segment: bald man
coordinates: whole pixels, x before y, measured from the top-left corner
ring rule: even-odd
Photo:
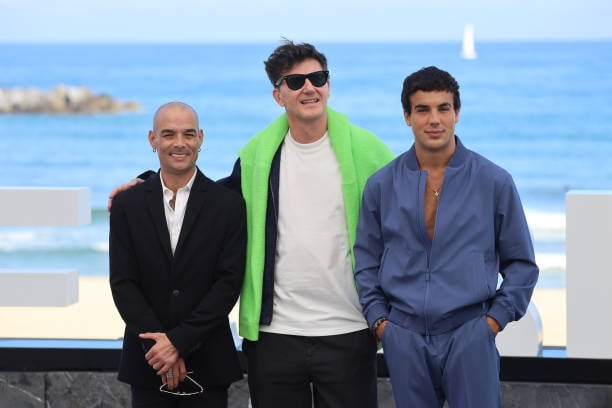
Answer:
[[[244,275],[246,239],[244,202],[240,195],[210,180],[197,168],[196,163],[204,136],[195,110],[182,102],[171,102],[160,107],[156,112],[148,140],[160,163],[160,170],[145,182],[115,197],[110,217],[110,284],[115,304],[126,325],[118,379],[132,386],[132,406],[140,407],[227,407],[227,389],[232,382],[243,378],[227,316],[238,298]]]

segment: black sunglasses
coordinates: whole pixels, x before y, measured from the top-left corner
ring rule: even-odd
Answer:
[[[313,86],[317,87],[321,87],[327,83],[329,76],[329,70],[323,70],[319,71],[312,72],[308,74],[294,74],[283,76],[276,82],[276,87],[280,86],[283,80],[285,81],[289,89],[293,90],[297,90],[301,89],[304,85],[307,78]]]

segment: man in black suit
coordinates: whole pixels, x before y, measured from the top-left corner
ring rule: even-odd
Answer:
[[[126,325],[118,379],[132,385],[132,406],[140,407],[227,407],[227,391],[230,383],[243,377],[229,325],[228,316],[238,297],[243,279],[246,242],[245,209],[243,199],[237,194],[215,183],[201,173],[195,164],[204,138],[196,112],[188,105],[178,102],[171,102],[160,107],[155,114],[153,128],[149,133],[149,141],[160,162],[160,171],[145,182],[118,195],[114,200],[110,218],[110,283],[115,304]]]

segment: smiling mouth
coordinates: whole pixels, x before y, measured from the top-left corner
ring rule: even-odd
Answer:
[[[303,104],[307,104],[320,102],[319,101],[319,99],[317,98],[313,98],[315,99],[309,99],[303,100],[299,103]]]
[[[169,154],[172,157],[176,157],[183,158],[188,156],[189,155],[185,152],[173,152]]]

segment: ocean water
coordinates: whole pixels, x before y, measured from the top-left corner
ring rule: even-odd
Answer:
[[[127,45],[105,44],[88,45],[0,44],[0,87],[29,87],[50,88],[58,84],[89,86],[95,93],[106,93],[122,101],[135,100],[143,107],[139,112],[91,115],[57,115],[35,114],[0,115],[0,186],[85,186],[92,190],[92,224],[81,227],[0,227],[0,268],[77,267],[82,275],[106,275],[108,271],[108,214],[105,208],[107,196],[114,186],[129,180],[145,169],[157,169],[156,155],[151,152],[146,137],[154,110],[165,101],[178,100],[191,104],[199,113],[206,140],[197,165],[214,180],[229,174],[238,150],[248,138],[283,111],[271,98],[271,89],[262,64],[276,44],[201,44]],[[398,154],[411,146],[412,133],[403,121],[400,96],[403,77],[424,66],[436,65],[455,75],[461,86],[462,109],[456,131],[466,145],[507,169],[512,174],[521,195],[535,243],[538,264],[542,271],[539,287],[562,287],[565,283],[565,227],[564,208],[565,192],[574,189],[612,189],[612,42],[555,42],[547,43],[477,43],[478,60],[461,60],[459,43],[408,44],[317,44],[328,58],[331,75],[330,106],[349,115],[353,122],[375,132]]]

